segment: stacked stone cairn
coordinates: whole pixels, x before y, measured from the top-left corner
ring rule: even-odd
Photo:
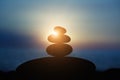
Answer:
[[[66,44],[67,43],[71,41],[71,38],[68,36],[64,34],[67,32],[66,29],[60,26],[56,26],[54,29],[54,33],[55,32],[58,34],[56,35],[52,34],[48,36],[48,41],[52,42],[54,44],[52,44],[49,46],[48,46],[46,50],[49,55],[56,57],[63,57],[71,53],[73,49],[72,48],[70,45]]]

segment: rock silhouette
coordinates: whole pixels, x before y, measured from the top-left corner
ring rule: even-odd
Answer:
[[[93,80],[93,76],[96,68],[94,64],[91,62],[87,60],[80,58],[69,57],[65,57],[65,56],[70,54],[72,51],[73,50],[71,46],[67,44],[65,43],[67,43],[71,40],[69,36],[68,36],[64,34],[68,31],[62,27],[58,26],[54,28],[54,31],[58,33],[58,35],[56,36],[52,34],[49,36],[48,37],[48,41],[52,42],[54,44],[49,45],[46,50],[46,52],[50,55],[55,57],[48,57],[36,59],[29,61],[26,62],[20,65],[16,70],[18,74],[26,80],[57,80],[91,80],[89,79]]]
[[[59,35],[59,37],[58,37],[54,35],[50,35],[48,38],[48,39],[50,42],[59,44],[62,43],[60,44],[65,43],[66,43],[70,41],[71,40],[69,36],[65,35]]]
[[[65,34],[67,32],[66,29],[60,26],[56,26],[54,29],[54,31],[58,32],[60,34]]]
[[[48,46],[46,50],[48,54],[56,57],[63,57],[71,53],[73,49],[72,48],[70,45],[66,44],[63,43],[67,43],[70,42],[71,38],[68,36],[64,34],[68,31],[64,28],[59,26],[58,26],[54,28],[54,30],[57,34],[57,36],[53,34],[52,33],[49,37],[48,35],[48,41],[53,42],[51,43],[55,43],[53,44],[49,46]]]
[[[70,45],[66,44],[51,44],[53,45],[48,46],[46,50],[48,54],[53,55],[51,56],[61,57],[65,56],[71,53],[72,51],[72,47]]]
[[[49,37],[48,35],[48,41],[50,41],[50,42],[59,44],[71,42],[69,41],[71,40],[69,36],[65,35],[66,31],[67,32],[65,28],[59,26],[58,28],[58,26],[54,28],[54,30],[58,35],[57,36],[53,34],[52,33]]]
[[[91,62],[87,60],[83,59],[76,58],[70,57],[63,57],[59,58],[55,57],[47,57],[45,58],[37,59],[30,61],[29,61],[25,63],[20,65],[16,70],[16,71],[28,80],[41,80],[39,79],[46,80],[75,80],[82,79],[86,80],[90,77],[92,77],[94,72],[95,72],[95,65]]]

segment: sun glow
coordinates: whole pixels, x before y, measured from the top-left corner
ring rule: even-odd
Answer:
[[[55,36],[58,36],[58,33],[54,31],[51,33]]]
[[[33,19],[29,19],[34,21],[34,22],[33,26],[31,26],[35,28],[33,29],[32,27],[32,31],[34,30],[35,34],[33,35],[37,36],[38,41],[42,41],[42,43],[44,43],[46,45],[50,44],[47,39],[49,35],[54,34],[52,35],[59,36],[59,33],[55,32],[53,32],[54,27],[59,26],[60,26],[64,27],[67,31],[68,32],[64,35],[69,35],[71,37],[72,41],[71,40],[70,44],[74,44],[77,40],[78,41],[77,37],[76,36],[76,32],[78,32],[74,30],[76,29],[75,26],[76,26],[74,21],[76,18],[74,13],[68,10],[61,9],[63,10],[61,11],[60,12],[59,9],[55,10],[54,11],[56,12],[52,12],[53,10],[52,11],[50,10],[46,10],[42,12],[39,13],[39,12],[34,13],[34,17],[31,18]],[[29,15],[30,18],[32,16],[30,15]],[[26,15],[28,16],[28,14]],[[33,14],[32,15],[33,17]]]

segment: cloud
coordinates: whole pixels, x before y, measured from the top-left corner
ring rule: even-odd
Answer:
[[[7,47],[14,48],[12,47],[16,48],[14,47],[18,48],[16,47],[25,48],[36,47],[40,47],[41,45],[42,44],[38,44],[33,37],[33,36],[26,34],[15,31],[5,30],[0,30],[0,47]]]

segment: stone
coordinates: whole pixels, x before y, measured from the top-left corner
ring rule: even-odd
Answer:
[[[54,31],[59,33],[60,34],[65,34],[67,32],[66,29],[60,26],[56,26],[54,29]]]
[[[68,57],[59,57],[61,58],[53,57],[47,57],[43,58],[40,58],[28,61],[24,63],[19,66],[18,66],[16,70],[19,75],[21,75],[22,78],[23,76],[23,80],[92,80],[94,79],[90,79],[94,74],[96,68],[94,64],[90,61],[80,58]]]
[[[48,46],[46,50],[49,55],[57,57],[63,57],[71,53],[73,49],[72,48],[70,45],[66,44],[53,44],[49,46]]]
[[[63,57],[71,53],[73,49],[72,48],[70,45],[64,43],[67,43],[71,41],[71,38],[68,36],[64,34],[67,32],[66,29],[60,26],[56,26],[54,29],[54,30],[57,34],[58,35],[52,34],[48,36],[48,41],[53,42],[51,43],[56,43],[54,44],[53,44],[47,47],[46,52],[50,55],[56,57]]]
[[[49,35],[51,36],[48,36],[48,41],[52,42],[53,43],[66,43],[71,41],[69,40],[71,40],[69,36],[65,35],[61,35],[57,36],[53,35]]]

